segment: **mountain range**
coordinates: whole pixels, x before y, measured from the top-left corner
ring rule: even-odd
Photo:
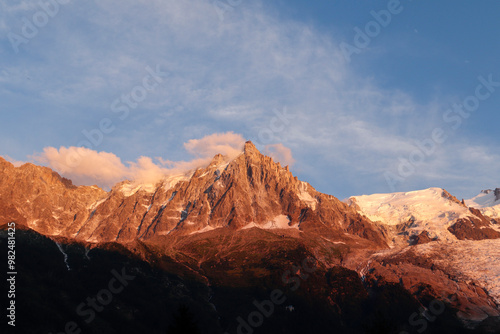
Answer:
[[[412,192],[356,196],[343,200],[317,191],[309,184],[294,177],[289,168],[260,153],[251,142],[246,142],[241,154],[234,158],[216,155],[208,165],[179,175],[169,175],[151,185],[127,180],[106,191],[96,186],[77,186],[51,169],[27,163],[17,168],[0,157],[0,224],[4,237],[9,223],[16,222],[19,256],[22,276],[20,287],[34,303],[23,303],[19,321],[30,332],[60,332],[71,319],[85,332],[135,333],[146,330],[152,333],[174,333],[190,322],[194,333],[296,333],[305,331],[351,333],[496,333],[500,325],[500,189],[485,190],[470,200],[459,200],[444,189],[434,188]],[[77,312],[80,302],[103,286],[112,269],[119,271],[122,264],[137,278],[105,309],[89,322]],[[283,293],[287,303],[264,304],[277,289]],[[46,321],[48,314],[59,314],[53,322]],[[251,317],[260,311],[262,322]]]

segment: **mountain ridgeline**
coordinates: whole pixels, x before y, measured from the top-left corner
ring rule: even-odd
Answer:
[[[208,166],[187,175],[169,177],[146,189],[141,185],[126,181],[117,185],[108,193],[96,187],[74,187],[71,182],[48,169],[29,164],[16,168],[4,160],[0,160],[1,171],[3,176],[0,182],[0,195],[4,203],[0,218],[0,224],[15,220],[44,235],[59,236],[87,242],[128,242],[138,239],[148,239],[169,235],[175,236],[222,228],[237,230],[251,225],[257,227],[286,225],[285,228],[293,228],[303,231],[326,231],[338,234],[351,233],[381,246],[386,246],[382,236],[367,219],[334,197],[320,193],[307,183],[298,180],[290,171],[259,152],[251,142],[247,142],[241,155],[228,162],[222,155],[216,155]]]
[[[0,245],[6,246],[7,223],[16,222],[19,276],[19,325],[21,330],[32,333],[62,332],[69,322],[86,333],[302,333],[306,332],[333,333],[496,333],[500,323],[500,267],[493,263],[483,269],[485,262],[498,256],[500,229],[498,225],[496,191],[485,192],[469,202],[460,201],[444,190],[436,188],[415,192],[352,197],[345,202],[317,191],[309,184],[294,177],[288,168],[261,154],[251,142],[246,142],[242,153],[233,159],[217,154],[208,166],[177,175],[168,175],[154,184],[124,180],[107,192],[96,186],[76,186],[49,168],[26,164],[16,167],[0,157]],[[109,302],[92,310],[86,301],[102,292],[119,272],[132,279]]]

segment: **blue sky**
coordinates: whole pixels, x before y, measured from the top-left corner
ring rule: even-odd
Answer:
[[[45,10],[37,1],[0,2],[0,155],[15,161],[34,161],[51,167],[81,183],[108,185],[120,179],[134,177],[134,171],[154,170],[157,174],[173,166],[189,166],[193,162],[201,162],[218,149],[228,153],[245,139],[251,140],[263,151],[274,153],[285,164],[293,161],[292,172],[321,191],[342,198],[354,195],[443,187],[458,197],[471,198],[482,189],[500,186],[499,108],[500,104],[500,4],[496,1],[375,1],[294,1],[204,0],[96,1],[44,0]],[[56,164],[86,140],[89,152],[84,158],[86,170]],[[454,109],[452,105],[465,103],[471,111]],[[94,133],[93,143],[84,133]]]

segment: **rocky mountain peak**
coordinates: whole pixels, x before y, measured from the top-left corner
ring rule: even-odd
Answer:
[[[466,206],[463,202],[458,200],[455,196],[451,195],[447,190],[443,189],[442,192],[442,197],[447,199],[455,203],[465,207]]]
[[[247,155],[261,155],[260,151],[258,150],[254,144],[250,141],[246,141],[244,147],[244,154]]]
[[[8,161],[7,161],[2,157],[0,155],[0,165],[8,163]]]
[[[206,168],[210,169],[213,168],[220,166],[228,162],[228,156],[227,156],[220,154],[216,154],[212,159],[210,163]],[[201,168],[198,170],[205,170],[205,168]]]
[[[168,175],[160,182],[150,185],[123,181],[107,192],[97,187],[74,186],[49,168],[27,164],[16,168],[0,156],[0,226],[13,221],[60,241],[90,243],[97,247],[123,247],[162,268],[186,268],[211,284],[221,282],[223,276],[228,282],[246,277],[260,284],[271,268],[284,272],[275,265],[311,256],[324,266],[335,269],[319,275],[333,281],[340,265],[357,270],[364,284],[351,287],[356,290],[388,282],[402,287],[413,293],[420,283],[430,287],[429,291],[442,291],[450,297],[460,288],[461,298],[454,306],[473,317],[499,314],[491,298],[474,284],[470,290],[468,284],[448,279],[448,273],[425,257],[418,257],[419,245],[403,251],[380,252],[395,235],[405,234],[404,246],[428,243],[436,259],[442,259],[444,245],[434,232],[444,231],[458,240],[492,241],[487,239],[498,238],[500,233],[490,228],[490,221],[478,210],[467,207],[444,189],[434,188],[421,191],[393,194],[390,203],[384,203],[385,194],[352,198],[345,205],[333,196],[320,193],[309,184],[294,177],[290,171],[263,154],[250,141],[245,143],[244,151],[234,159],[220,154],[215,155],[209,165],[181,175]],[[360,279],[354,271],[350,282]],[[487,254],[486,262],[498,256]],[[450,254],[459,253],[452,249],[444,249]],[[461,268],[464,261],[460,259],[456,268]],[[383,211],[371,213],[370,207]],[[500,188],[493,190],[500,198]],[[495,251],[495,247],[488,247],[487,252]],[[456,219],[463,212],[465,217]],[[317,291],[327,291],[322,287]]]
[[[258,151],[253,142],[247,141],[242,154],[232,160],[220,154],[215,155],[208,167],[198,169],[190,175],[171,176],[162,183],[149,186],[125,182],[117,185],[107,193],[96,187],[76,187],[48,168],[31,165],[11,169],[16,171],[0,182],[0,194],[4,192],[7,206],[30,227],[46,235],[55,235],[95,243],[114,241],[127,242],[138,239],[147,239],[196,234],[218,229],[245,230],[253,227],[268,230],[280,229],[295,233],[302,231],[325,235],[331,234],[340,235],[345,232],[374,242],[378,245],[384,245],[382,236],[368,221],[334,197],[317,192],[312,186],[297,179],[290,171]],[[13,219],[13,215],[6,211],[4,216],[5,220]],[[22,187],[12,187],[15,182],[26,184]],[[34,204],[26,205],[26,201]]]
[[[9,162],[0,156],[0,172],[4,173],[4,170],[14,168],[14,166]]]
[[[0,225],[14,221],[47,235],[60,234],[70,223],[89,216],[88,207],[105,196],[106,192],[96,186],[90,187],[84,186],[78,187],[73,185],[71,181],[62,177],[57,173],[46,167],[42,167],[27,163],[19,167],[15,167],[4,159],[0,158],[0,200],[3,204],[0,208]]]

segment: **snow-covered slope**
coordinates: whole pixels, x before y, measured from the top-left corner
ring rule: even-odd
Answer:
[[[374,222],[379,222],[386,230],[389,238],[392,238],[392,252],[403,253],[413,247],[408,245],[409,236],[418,235],[423,231],[427,231],[431,237],[437,241],[414,246],[413,250],[418,254],[430,256],[434,262],[444,268],[448,268],[447,272],[467,282],[471,280],[486,288],[490,295],[500,302],[500,268],[499,253],[500,239],[484,240],[460,240],[447,229],[461,219],[470,218],[476,220],[482,218],[469,209],[469,206],[479,209],[485,214],[496,209],[500,209],[500,190],[494,191],[484,191],[474,198],[463,203],[443,189],[439,188],[432,188],[418,191],[358,196],[352,197],[344,201]],[[491,224],[480,228],[491,228],[499,231],[498,225]]]
[[[483,214],[488,216],[492,218],[500,218],[500,188],[494,190],[488,189],[490,190],[483,190],[480,194],[473,198],[465,201],[466,205],[480,210]]]
[[[390,227],[397,233],[404,235],[416,235],[425,230],[429,233],[432,238],[436,237],[440,240],[457,240],[447,229],[451,225],[459,218],[465,218],[471,215],[468,208],[447,192],[440,188],[430,188],[424,190],[408,192],[356,196],[349,198],[346,202],[350,205],[355,207],[359,212],[375,222],[379,222]]]

